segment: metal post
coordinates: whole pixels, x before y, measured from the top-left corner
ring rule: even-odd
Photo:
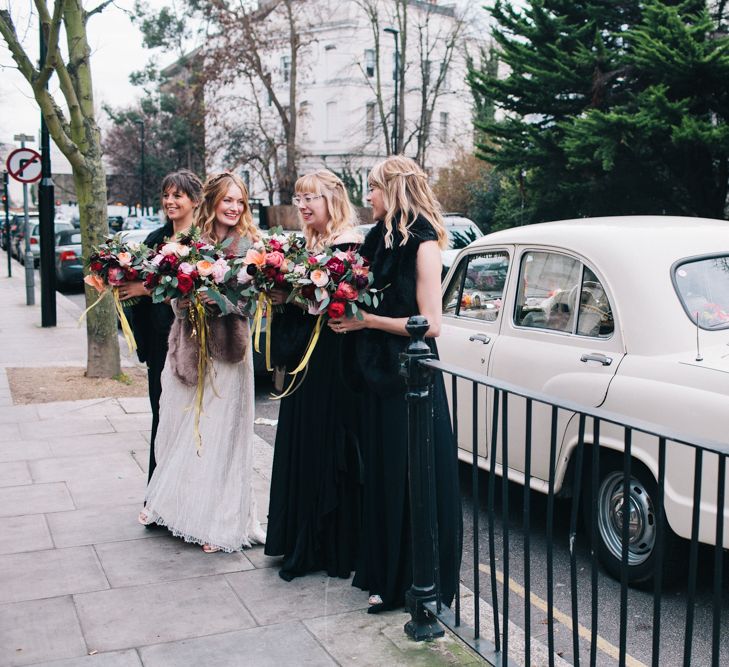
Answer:
[[[30,236],[31,231],[29,222],[28,207],[28,187],[27,183],[23,183],[23,198],[24,220],[23,228],[24,230],[24,262],[26,290],[26,305],[35,305],[34,260],[30,246]],[[26,139],[24,135],[20,135],[21,148],[25,148],[25,143]]]
[[[393,28],[384,28],[384,32],[387,32],[393,35],[395,47],[395,59],[393,79],[394,79],[394,116],[392,138],[392,153],[396,155],[399,151],[399,88],[400,60],[399,43],[398,39],[399,31]]]
[[[54,187],[51,171],[49,131],[41,112],[41,178],[38,194],[40,253],[41,305],[41,323],[43,327],[49,327],[56,326],[56,286],[55,263],[55,235],[54,222],[55,214]],[[42,68],[47,54],[46,40],[41,21],[40,30],[40,61]]]
[[[6,242],[7,256],[7,264],[8,278],[12,277],[12,267],[10,241],[9,200],[9,175],[7,171],[3,171],[3,175],[4,197],[3,201],[4,205],[4,213],[5,219],[4,226],[4,230]]]
[[[424,359],[429,359],[434,357],[424,339],[429,327],[427,319],[421,316],[409,317],[406,327],[412,339],[406,352],[400,355],[400,374],[407,379],[408,433],[408,461],[412,551],[412,586],[406,594],[406,607],[412,618],[405,625],[405,633],[417,642],[443,636],[444,631],[435,618],[425,608],[425,603],[436,600],[435,572],[437,555],[435,547],[436,543],[434,507],[435,488],[429,483],[434,477],[433,434],[432,371],[418,362]]]
[[[134,121],[135,124],[139,125],[140,129],[140,142],[141,146],[140,155],[140,183],[141,205],[141,214],[143,217],[146,213],[145,190],[145,128],[144,121],[140,119]]]

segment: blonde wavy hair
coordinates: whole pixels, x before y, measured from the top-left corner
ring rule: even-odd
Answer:
[[[250,207],[248,190],[242,179],[234,173],[228,172],[223,172],[209,177],[204,183],[200,203],[195,214],[194,224],[200,229],[201,235],[215,243],[224,240],[216,238],[215,231],[216,209],[221,200],[226,196],[230,185],[236,185],[243,193],[244,209],[237,224],[233,227],[233,231],[241,237],[247,236],[253,242],[260,238],[259,232],[253,221]]]
[[[351,203],[346,189],[341,179],[330,171],[322,169],[301,176],[295,183],[295,193],[301,195],[309,193],[323,196],[326,202],[329,220],[324,231],[320,232],[309,225],[304,224],[299,214],[308,250],[314,250],[330,245],[339,238],[344,236],[351,237],[351,241],[362,241],[362,234],[356,229],[359,222],[357,212]]]
[[[447,247],[448,239],[443,220],[441,207],[428,183],[427,175],[414,160],[402,155],[393,155],[375,165],[368,176],[369,187],[376,187],[381,190],[386,212],[384,222],[386,230],[385,237],[385,244],[388,248],[392,246],[393,228],[394,220],[402,237],[400,245],[404,245],[409,237],[409,228],[418,216],[424,217],[432,226],[438,237],[438,244],[441,249]]]

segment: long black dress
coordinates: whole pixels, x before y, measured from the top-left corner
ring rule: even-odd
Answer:
[[[287,581],[309,572],[325,570],[329,576],[349,578],[356,562],[361,514],[362,465],[359,446],[353,426],[355,398],[341,374],[342,338],[323,325],[303,382],[293,394],[282,399],[274,450],[265,553],[270,556],[284,556],[280,576]],[[296,306],[286,305],[284,313],[274,315],[272,330],[272,356],[275,363],[285,363],[289,370],[298,365],[316,320]]]
[[[168,339],[174,316],[171,306],[164,303],[153,303],[151,297],[141,297],[138,303],[131,307],[131,324],[137,345],[138,360],[147,364],[149,398],[152,411],[152,428],[151,433],[148,480],[150,480],[156,466],[155,451],[155,441],[159,420],[159,407],[161,392],[161,377],[168,349]],[[143,242],[150,248],[155,248],[166,239],[174,235],[173,225],[169,220],[164,226],[150,233]]]
[[[407,409],[404,379],[398,375],[398,356],[407,346],[409,338],[371,329],[358,331],[355,342],[356,364],[365,384],[358,401],[359,430],[365,470],[362,545],[352,585],[382,597],[382,604],[370,606],[369,612],[373,613],[403,606],[405,593],[412,583],[412,550],[409,508],[407,457]],[[454,596],[460,568],[462,537],[462,522],[455,441],[452,430],[442,376],[436,373],[434,391],[434,421],[433,425],[441,595],[443,602],[449,606]],[[395,230],[391,249],[384,246],[385,223],[380,222],[369,232],[359,252],[369,260],[377,288],[385,288],[380,306],[372,311],[379,315],[397,318],[418,314],[416,295],[416,256],[421,241],[437,240],[437,235],[427,220],[418,217],[411,226],[407,244],[400,246],[401,236]],[[427,339],[432,350],[437,354],[434,339]]]

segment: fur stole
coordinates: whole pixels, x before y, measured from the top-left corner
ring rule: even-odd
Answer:
[[[208,353],[212,359],[228,363],[239,363],[245,358],[250,338],[248,319],[234,314],[209,318]],[[199,348],[197,339],[193,335],[191,324],[187,317],[178,318],[173,322],[168,341],[168,349],[167,362],[173,375],[185,385],[196,386],[198,379]]]

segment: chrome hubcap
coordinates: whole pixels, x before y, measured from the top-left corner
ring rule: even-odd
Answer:
[[[656,537],[656,519],[652,500],[644,486],[637,479],[630,477],[628,512],[629,542],[628,547],[628,564],[632,566],[640,565],[648,559],[654,549]],[[600,485],[598,493],[598,527],[604,543],[615,558],[621,561],[622,553],[623,517],[625,512],[624,479],[622,472],[615,471],[607,475]]]

